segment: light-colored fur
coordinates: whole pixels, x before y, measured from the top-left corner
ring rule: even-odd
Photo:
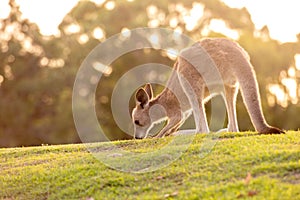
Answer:
[[[153,125],[163,119],[167,119],[166,125],[157,135],[157,137],[162,137],[173,133],[181,126],[193,109],[197,131],[205,133],[209,132],[204,106],[205,103],[216,94],[221,94],[224,98],[228,116],[228,132],[239,132],[236,113],[236,99],[239,87],[252,122],[256,130],[261,133],[283,133],[280,129],[268,125],[265,120],[262,111],[259,92],[255,74],[248,55],[245,50],[236,43],[227,39],[203,39],[191,47],[182,51],[174,66],[174,70],[170,77],[166,87],[158,96],[154,98],[151,85],[147,84],[144,88],[140,88],[136,94],[136,106],[132,113],[132,117],[134,125],[134,138],[146,138]]]

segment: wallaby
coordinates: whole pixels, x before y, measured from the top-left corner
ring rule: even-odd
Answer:
[[[146,86],[137,90],[135,97],[136,101],[136,105],[132,112],[132,118],[134,126],[134,138],[141,139],[147,137],[150,130],[154,124],[166,119],[167,123],[155,137],[162,137],[173,133],[180,127],[190,113],[191,108],[196,109],[192,106],[198,105],[198,112],[194,112],[195,123],[199,130],[195,130],[200,133],[208,133],[209,130],[204,107],[205,103],[216,94],[221,94],[225,102],[228,118],[228,126],[227,131],[232,132],[239,132],[236,113],[236,99],[239,87],[240,88],[243,99],[252,122],[255,128],[259,133],[268,134],[275,134],[284,133],[284,131],[268,125],[265,119],[262,111],[258,86],[255,73],[250,61],[248,53],[237,43],[227,39],[221,38],[209,38],[198,41],[195,45],[184,50],[178,57],[165,89],[154,99],[151,84],[146,84]],[[188,85],[192,88],[197,100],[196,102],[191,100]],[[218,72],[213,71],[211,65],[205,66],[209,58]],[[218,73],[223,82],[217,81],[213,81],[213,77],[217,76]],[[200,64],[200,72],[195,65]],[[188,99],[190,104],[183,103]],[[196,61],[192,65],[190,60]],[[206,56],[202,57],[204,51]],[[202,50],[198,52],[197,48]],[[190,59],[185,58],[190,56]]]

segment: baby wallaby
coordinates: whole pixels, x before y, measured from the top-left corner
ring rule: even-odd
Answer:
[[[221,38],[214,39],[203,39],[192,46],[182,51],[178,57],[173,69],[172,73],[164,90],[154,99],[151,85],[147,84],[138,90],[135,95],[136,105],[132,113],[132,118],[134,125],[134,138],[141,139],[147,137],[149,132],[154,124],[163,120],[167,120],[166,124],[155,137],[162,137],[174,133],[183,123],[192,112],[190,110],[197,110],[194,114],[197,132],[202,133],[208,133],[209,131],[204,105],[208,100],[217,94],[221,94],[225,102],[228,118],[228,126],[227,130],[230,132],[239,132],[236,113],[236,99],[239,87],[240,88],[243,99],[252,122],[255,128],[259,133],[268,134],[277,134],[285,132],[267,124],[262,111],[258,86],[255,73],[250,61],[250,59],[246,51],[236,43],[230,40]],[[194,94],[194,101],[190,97]]]

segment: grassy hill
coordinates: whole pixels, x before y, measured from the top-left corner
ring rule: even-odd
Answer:
[[[291,131],[283,135],[260,135],[251,132],[237,133],[223,133],[218,137],[213,138],[216,143],[212,150],[204,156],[199,156],[203,148],[202,143],[205,139],[204,135],[197,135],[187,150],[176,160],[166,167],[147,173],[131,173],[115,170],[96,159],[87,149],[84,145],[73,145],[47,146],[23,148],[0,149],[0,199],[90,199],[213,199],[300,199],[300,132]],[[109,153],[111,144],[121,147],[129,152],[149,152],[163,147],[168,143],[167,153],[185,148],[177,143],[169,143],[174,137],[169,137],[161,139],[149,139],[137,141],[119,141],[111,143],[90,144],[100,154],[104,152]],[[122,161],[122,155],[116,154],[111,154],[117,160],[130,164],[130,160]],[[145,163],[141,160],[136,166],[141,166]]]

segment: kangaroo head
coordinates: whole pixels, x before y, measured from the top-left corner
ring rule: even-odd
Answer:
[[[152,123],[150,116],[149,109],[150,111],[150,106],[149,102],[150,102],[153,96],[153,93],[152,88],[150,84],[146,84],[146,86],[142,88],[138,89],[138,90],[135,95],[136,105],[132,112],[132,118],[134,126],[134,138],[139,139],[141,139],[147,137],[148,132],[151,127]]]

